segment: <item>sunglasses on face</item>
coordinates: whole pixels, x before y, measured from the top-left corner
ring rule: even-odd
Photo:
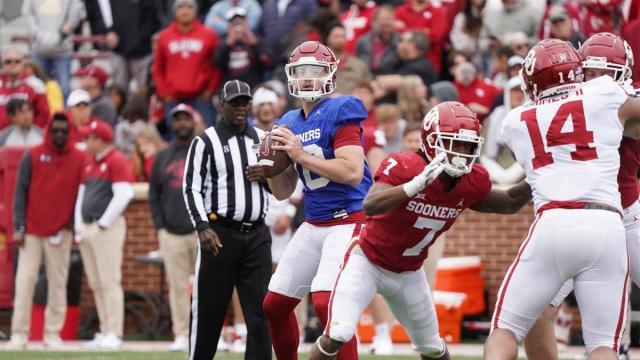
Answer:
[[[19,64],[23,61],[20,59],[5,59],[4,61],[3,59],[3,64],[7,65],[12,64]]]

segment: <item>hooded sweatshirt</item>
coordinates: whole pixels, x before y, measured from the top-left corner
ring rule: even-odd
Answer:
[[[169,97],[179,100],[188,100],[196,97],[204,91],[209,90],[214,93],[218,86],[221,74],[213,65],[213,56],[219,40],[215,32],[196,20],[189,31],[181,32],[175,22],[160,32],[157,42],[154,59],[153,72],[153,78],[155,82],[157,94],[162,97]]]
[[[73,50],[73,43],[72,36],[62,34],[61,29],[65,23],[69,23],[72,29],[76,27],[82,19],[83,13],[83,5],[81,0],[25,0],[22,6],[22,14],[26,16],[27,23],[32,36],[35,38],[33,44],[33,52],[44,55],[48,57],[57,57],[71,54]]]
[[[38,236],[51,236],[72,223],[77,190],[81,182],[85,154],[75,148],[76,128],[72,121],[69,121],[69,130],[68,139],[63,148],[59,149],[54,146],[50,131],[51,122],[47,125],[44,143],[25,152],[19,168],[13,207],[14,218],[13,223],[15,230]]]

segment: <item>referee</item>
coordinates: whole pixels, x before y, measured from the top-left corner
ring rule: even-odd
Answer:
[[[192,291],[189,349],[189,360],[211,360],[214,355],[234,286],[236,286],[248,331],[245,360],[271,360],[271,343],[267,322],[262,309],[262,302],[266,293],[271,273],[270,233],[263,220],[267,207],[267,190],[263,171],[257,164],[256,151],[260,136],[258,130],[246,125],[252,98],[249,85],[236,79],[225,83],[220,93],[222,120],[194,139],[188,151],[183,187],[187,208],[198,233],[199,247],[196,263],[196,279]]]

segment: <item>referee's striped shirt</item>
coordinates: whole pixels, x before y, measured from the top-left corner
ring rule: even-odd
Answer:
[[[268,206],[267,202],[268,197],[265,185],[256,181],[250,182],[245,175],[245,170],[248,165],[257,165],[257,159],[256,155],[259,141],[262,130],[247,126],[242,133],[238,133],[224,121],[219,121],[215,127],[210,127],[202,134],[194,139],[191,144],[188,152],[183,183],[183,190],[186,205],[193,223],[197,230],[201,231],[209,227],[209,214],[214,213],[229,220],[251,223],[263,219]]]

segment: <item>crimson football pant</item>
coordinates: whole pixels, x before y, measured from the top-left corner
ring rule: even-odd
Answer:
[[[269,291],[266,296],[263,305],[264,310],[267,317],[272,338],[275,355],[278,360],[298,360],[299,333],[298,326],[294,310],[301,299],[290,297]],[[327,323],[328,311],[328,307],[330,296],[330,292],[316,292],[311,294],[313,305],[321,325],[324,329]],[[352,337],[351,340],[342,345],[337,356],[337,360],[357,360],[358,358],[356,337]]]

